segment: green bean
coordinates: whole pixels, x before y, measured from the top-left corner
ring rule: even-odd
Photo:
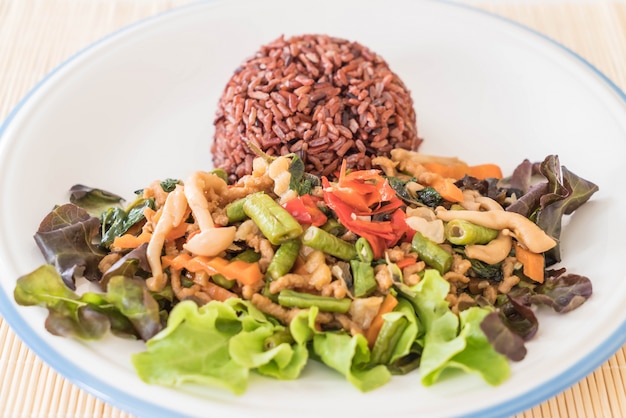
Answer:
[[[486,244],[496,238],[498,234],[497,230],[481,226],[465,220],[460,219],[456,219],[446,223],[444,233],[447,240],[454,245],[463,245]]]
[[[329,219],[325,224],[321,226],[322,229],[327,232],[331,234],[336,236],[340,235],[345,232],[345,228],[338,220],[334,219]]]
[[[261,294],[269,299],[274,303],[278,303],[278,294],[276,293],[271,293],[270,288],[271,280],[265,280],[265,283],[263,288],[261,292]]]
[[[281,244],[275,253],[267,268],[267,276],[272,280],[276,280],[289,272],[293,266],[298,256],[301,246],[300,240],[294,239]]]
[[[279,245],[285,242],[298,237],[303,233],[302,226],[282,207],[268,195],[263,193],[256,193],[248,196],[243,204],[244,211],[249,218],[253,220],[266,238],[274,245]]]
[[[246,249],[232,258],[233,262],[235,260],[239,260],[251,263],[258,261],[261,257],[261,254],[258,253],[252,249]]]
[[[358,260],[350,260],[350,264],[352,272],[353,284],[353,292],[355,297],[367,297],[376,289],[377,285],[375,278],[374,269],[370,263]]]
[[[327,232],[320,228],[311,225],[305,232],[302,238],[303,243],[313,248],[324,252],[338,258],[345,260],[350,260],[356,258],[357,254],[353,245]]]
[[[359,237],[355,244],[355,248],[358,256],[361,261],[369,263],[372,263],[374,259],[373,251],[369,242],[364,237]]]
[[[420,232],[416,232],[412,241],[412,248],[427,265],[439,271],[439,273],[443,275],[450,269],[453,259],[452,255],[447,252],[437,244],[429,239],[423,236]]]
[[[230,224],[245,220],[248,217],[245,212],[243,207],[246,197],[239,199],[228,204],[225,209],[228,220]]]
[[[230,289],[235,285],[236,281],[236,280],[232,279],[228,279],[224,276],[223,275],[218,273],[211,276],[211,280],[217,285],[226,289]]]
[[[284,343],[291,344],[295,341],[294,340],[289,329],[285,329],[278,331],[264,339],[264,346],[265,350],[269,350],[274,348]]]
[[[190,288],[194,285],[194,281],[190,279],[185,276],[181,276],[180,282],[182,287],[185,288]]]
[[[219,168],[212,170],[212,173],[216,175],[226,182],[227,184],[228,182],[228,176],[227,172],[223,169]]]
[[[371,354],[371,360],[373,364],[384,364],[388,363],[392,356],[394,350],[404,331],[408,327],[409,323],[406,317],[401,316],[396,319],[391,321],[385,319],[374,344]]]
[[[351,301],[349,298],[338,299],[333,297],[328,297],[293,291],[293,290],[286,289],[279,292],[278,299],[279,304],[284,307],[309,308],[316,306],[322,311],[331,312],[346,313],[350,309]]]

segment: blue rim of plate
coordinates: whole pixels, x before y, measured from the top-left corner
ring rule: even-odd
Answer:
[[[0,291],[0,313],[19,337],[36,355],[69,381],[94,396],[109,404],[134,415],[150,417],[187,417],[177,412],[140,399],[104,382],[67,361],[54,355],[54,350],[48,349],[48,345],[26,322],[18,313],[13,302],[5,293]],[[567,389],[593,372],[626,344],[626,322],[624,322],[610,337],[569,369],[552,379],[506,402],[500,403],[462,416],[466,418],[482,418],[511,416],[529,409],[553,397]],[[26,94],[9,114],[0,127],[0,141],[11,122],[32,96],[58,72],[83,55],[108,41],[129,31],[171,15],[193,8],[216,2],[215,0],[202,0],[159,13],[123,27],[92,43],[71,56],[51,71]],[[559,48],[589,69],[613,90],[626,105],[626,94],[608,77],[583,57],[557,41],[525,25],[502,16],[465,4],[456,3],[452,0],[428,0],[434,2],[462,8],[468,11],[485,15],[517,27]]]

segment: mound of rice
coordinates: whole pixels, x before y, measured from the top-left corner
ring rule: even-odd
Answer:
[[[412,98],[404,83],[389,67],[383,58],[358,43],[323,35],[303,35],[289,38],[283,36],[261,48],[237,70],[227,84],[219,101],[215,122],[215,136],[211,151],[215,168],[223,168],[233,178],[250,173],[255,155],[246,144],[248,140],[270,155],[298,154],[304,161],[307,171],[320,175],[327,175],[336,171],[344,158],[349,168],[371,168],[371,158],[378,155],[388,156],[391,149],[398,148],[417,150],[421,140],[418,136]]]

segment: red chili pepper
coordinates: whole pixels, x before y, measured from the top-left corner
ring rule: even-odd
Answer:
[[[341,223],[352,232],[368,240],[376,258],[382,258],[385,249],[394,246],[408,231],[408,226],[404,220],[404,212],[398,209],[404,205],[386,179],[381,176],[377,170],[364,170],[354,171],[346,174],[344,161],[341,168],[339,179],[336,185],[331,185],[327,178],[323,177],[322,182],[325,202],[336,214]],[[392,212],[391,221],[379,221],[363,219],[363,217]]]
[[[311,195],[306,194],[301,196],[291,199],[282,205],[299,223],[312,225],[316,226],[320,226],[326,223],[327,219],[326,215],[318,208],[315,201]]]
[[[406,213],[401,210],[396,210],[392,215],[391,220],[392,226],[397,235],[401,237],[403,235],[405,236],[404,240],[410,242],[412,239],[415,232],[406,222]]]
[[[376,235],[365,232],[361,232],[359,235],[366,239],[369,243],[372,249],[373,257],[376,259],[382,258],[384,256],[384,252],[387,247],[385,240],[380,237]]]
[[[390,186],[386,179],[381,176],[378,170],[373,169],[369,170],[358,170],[347,173],[346,168],[346,161],[344,160],[341,167],[337,183],[331,187],[330,185],[325,187],[325,192],[331,192],[344,202],[352,207],[358,215],[368,215],[372,213],[372,207],[375,205],[379,206],[386,202],[390,202],[398,199],[395,192]]]

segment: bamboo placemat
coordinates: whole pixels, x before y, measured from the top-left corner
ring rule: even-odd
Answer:
[[[0,121],[4,119],[23,96],[48,72],[83,47],[115,30],[138,20],[175,7],[191,3],[191,0],[0,0]],[[616,83],[622,90],[626,90],[626,3],[621,1],[501,1],[493,0],[471,3],[481,8],[524,24],[560,42],[589,61]],[[35,418],[132,417],[126,413],[105,403],[77,387],[48,367],[23,344],[4,320],[0,317],[0,418]],[[624,347],[589,376],[562,393],[519,415],[515,418],[579,417],[626,418],[626,347]]]

